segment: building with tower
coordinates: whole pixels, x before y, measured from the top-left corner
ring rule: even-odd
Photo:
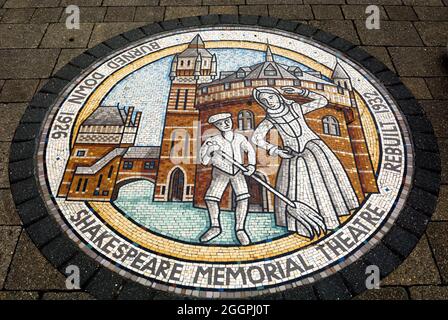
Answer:
[[[329,78],[316,71],[277,62],[270,46],[266,48],[264,61],[253,65],[240,67],[236,70],[218,72],[217,56],[209,51],[201,37],[197,34],[184,50],[173,57],[169,72],[170,83],[161,146],[138,147],[134,145],[140,122],[141,114],[130,107],[126,109],[115,106],[100,106],[81,124],[57,195],[72,200],[86,200],[109,201],[116,198],[119,188],[126,183],[142,179],[150,180],[155,185],[153,201],[165,202],[180,201],[193,203],[196,207],[205,208],[204,196],[211,178],[211,167],[201,165],[197,158],[201,145],[208,136],[216,133],[216,129],[206,121],[211,115],[224,112],[231,113],[235,129],[250,141],[253,131],[265,116],[265,112],[252,97],[253,90],[260,86],[278,88],[289,86],[308,89],[324,95],[330,101],[326,107],[305,114],[305,120],[311,129],[330,147],[342,164],[347,173],[360,202],[370,193],[378,191],[375,174],[361,120],[359,105],[364,100],[353,89],[350,78],[340,63],[336,63]],[[273,212],[274,198],[263,187],[248,178],[250,211]],[[271,185],[275,185],[280,159],[266,156],[265,150],[257,149],[257,175]],[[221,208],[231,210],[235,203],[229,187],[221,201]],[[302,104],[309,101],[306,97],[286,96]],[[276,136],[274,129],[269,138],[274,140]]]

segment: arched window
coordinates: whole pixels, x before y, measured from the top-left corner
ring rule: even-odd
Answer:
[[[324,134],[332,135],[336,136],[340,136],[340,128],[338,120],[335,117],[331,116],[325,116],[322,120],[323,126],[323,130]]]
[[[239,130],[252,130],[254,127],[254,115],[251,111],[247,110],[243,110],[238,113],[238,126]]]

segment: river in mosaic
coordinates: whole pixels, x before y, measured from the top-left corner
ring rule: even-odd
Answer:
[[[193,243],[200,243],[199,238],[210,226],[207,210],[193,207],[191,203],[179,202],[165,203],[167,202],[153,202],[153,194],[154,186],[151,182],[143,180],[128,184],[122,187],[114,204],[128,217],[153,232],[167,237],[182,241]],[[286,228],[276,226],[273,213],[263,212],[249,212],[246,223],[247,227],[247,231],[253,242],[264,242],[288,234]],[[221,217],[222,231],[221,235],[209,242],[210,245],[239,245],[234,232],[235,218],[233,212],[225,211],[221,211]]]

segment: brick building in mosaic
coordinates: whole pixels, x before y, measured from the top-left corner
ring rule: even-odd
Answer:
[[[155,182],[159,158],[159,147],[134,147],[135,140],[140,122],[141,112],[134,112],[134,107],[122,108],[115,106],[100,106],[81,124],[61,183],[58,192],[58,197],[64,197],[68,200],[84,200],[107,201],[115,199],[121,186],[130,182],[143,179]]]
[[[210,115],[223,112],[231,112],[234,124],[234,128],[250,139],[252,132],[265,116],[265,112],[252,98],[253,88],[264,86],[279,88],[286,86],[306,88],[324,95],[330,103],[325,107],[306,114],[305,119],[309,126],[331,148],[343,165],[358,197],[361,202],[367,193],[377,192],[376,180],[363,129],[357,104],[360,97],[353,91],[349,76],[338,62],[330,79],[323,76],[318,72],[302,70],[299,66],[290,66],[276,62],[270,48],[267,48],[264,62],[229,72],[221,72],[217,80],[217,58],[207,50],[201,38],[196,36],[186,50],[174,57],[171,68],[170,77],[172,81],[167,108],[166,119],[161,149],[160,161],[154,198],[155,201],[193,201],[195,206],[206,207],[203,198],[210,181],[211,167],[200,166],[197,156],[200,145],[207,136],[206,130],[214,130],[206,121]],[[273,211],[273,196],[249,178],[251,211]],[[279,158],[261,157],[264,151],[258,150],[257,170],[260,177],[274,186],[279,163]],[[231,209],[234,205],[229,187],[221,202],[222,209]],[[309,101],[294,95],[287,98],[303,103]]]

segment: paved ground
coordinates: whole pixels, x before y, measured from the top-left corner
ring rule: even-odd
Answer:
[[[448,299],[448,129],[448,61],[447,54],[448,32],[448,0],[0,0],[0,215],[0,299],[92,299],[87,293],[69,291],[65,289],[64,277],[53,268],[40,253],[23,230],[11,197],[7,169],[9,146],[16,126],[29,100],[48,78],[68,61],[88,48],[119,33],[154,21],[195,15],[216,14],[248,14],[269,15],[308,23],[358,44],[398,73],[402,80],[419,100],[433,123],[441,151],[442,165],[442,184],[438,207],[424,236],[417,247],[404,263],[384,281],[380,290],[371,290],[358,298],[369,299]],[[379,4],[382,13],[381,29],[376,31],[366,30],[364,20],[364,11],[367,4]],[[81,29],[77,31],[66,30],[64,7],[70,4],[81,5]]]

